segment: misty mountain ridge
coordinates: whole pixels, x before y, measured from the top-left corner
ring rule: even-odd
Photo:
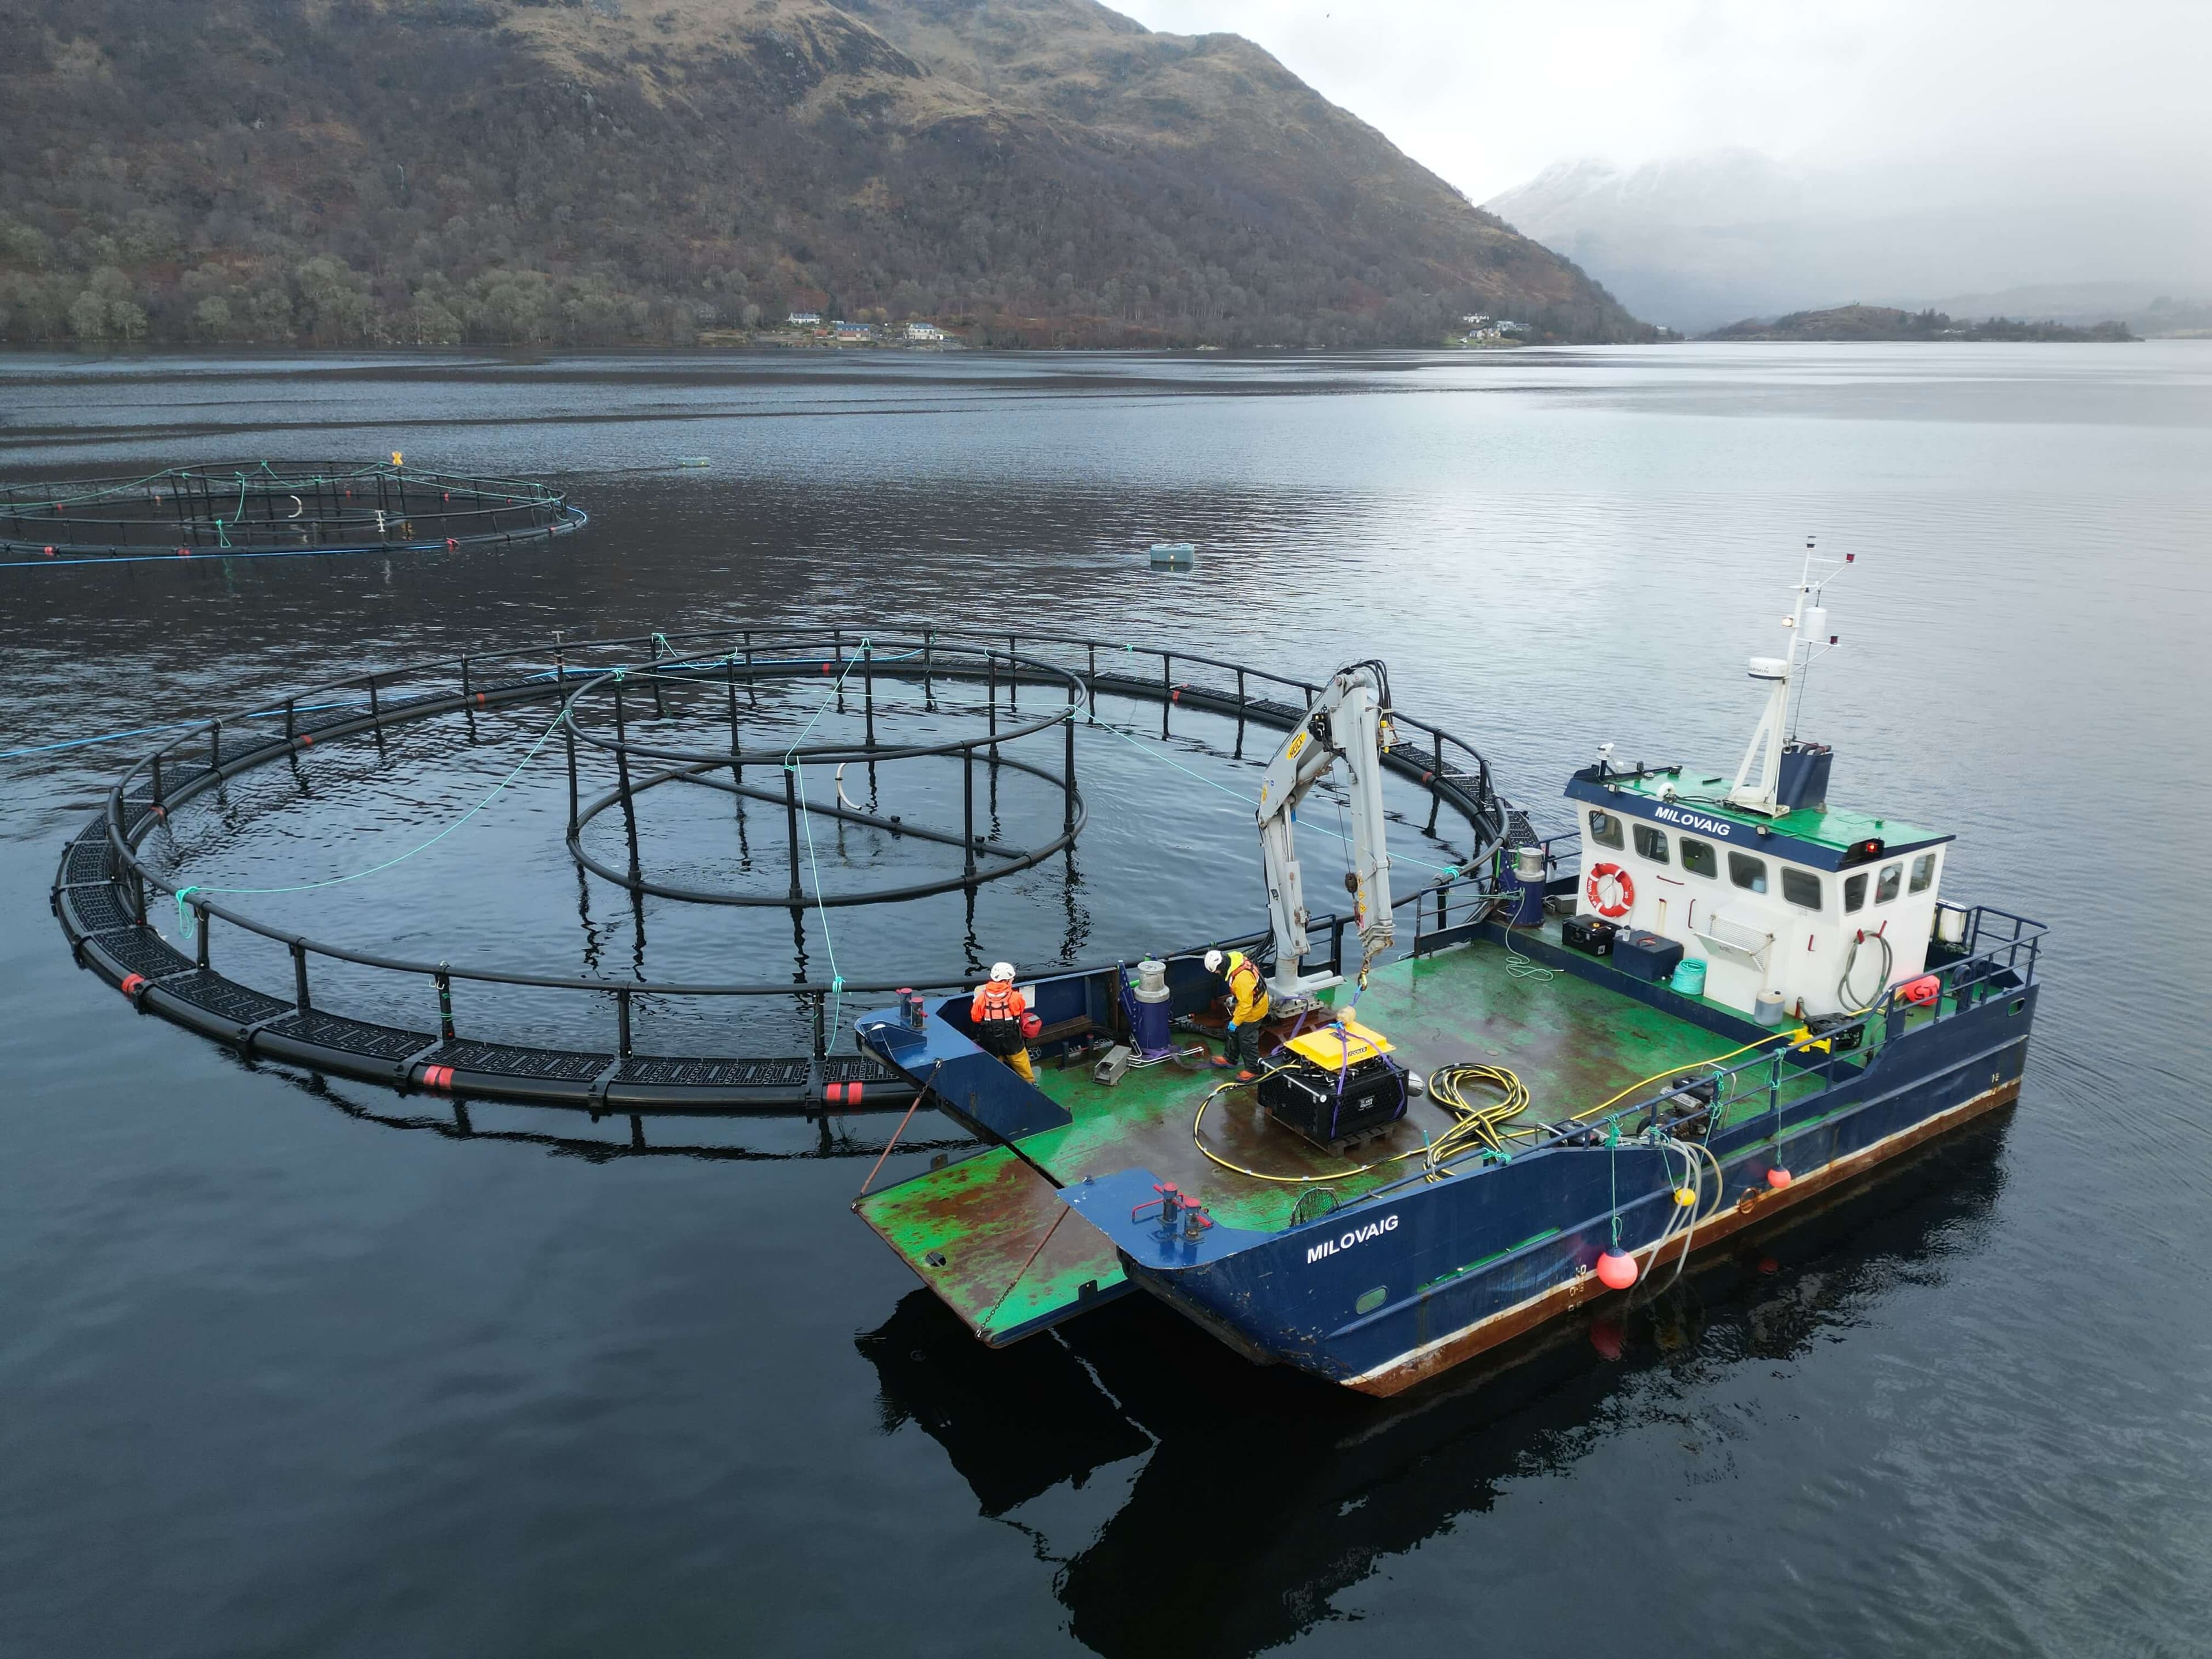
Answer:
[[[1856,304],[1788,314],[1772,320],[1745,319],[1700,337],[1709,341],[1908,343],[1911,342],[2101,343],[2130,342],[2136,338],[2122,323],[2107,319],[2081,327],[2046,319],[2027,320],[1996,316],[1973,322],[1929,308],[1915,313],[1902,308]]]
[[[1653,334],[1568,261],[1507,228],[1239,36],[1160,34],[1088,0],[210,0],[187,7],[120,0],[0,0],[15,61],[0,118],[0,340],[667,344],[805,310],[875,321],[947,320],[981,344],[1327,346],[1437,344],[1469,312],[1521,319],[1537,339],[1632,340]]]
[[[1687,332],[1867,296],[1910,311],[1934,307],[1958,316],[2029,313],[2079,325],[2119,316],[2143,332],[2172,332],[2212,295],[2212,224],[2182,180],[1997,174],[1935,162],[1918,169],[1892,164],[1824,167],[1790,164],[1748,149],[1732,149],[1629,167],[1588,157],[1559,163],[1484,204],[1503,220],[1577,262],[1639,315]],[[2057,288],[2085,290],[2083,304],[2059,306],[2035,297]],[[2130,304],[2096,303],[2089,290],[2125,290]],[[2169,317],[2154,314],[2152,301],[2167,297]]]

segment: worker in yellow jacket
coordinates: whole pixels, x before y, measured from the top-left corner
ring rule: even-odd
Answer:
[[[1260,1067],[1260,1027],[1268,1017],[1271,1004],[1259,967],[1242,951],[1211,950],[1205,955],[1206,970],[1225,980],[1231,1000],[1224,1054],[1213,1061],[1218,1066],[1239,1066],[1237,1082],[1255,1081]]]

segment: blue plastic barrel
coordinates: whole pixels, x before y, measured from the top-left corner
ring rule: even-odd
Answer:
[[[1669,981],[1670,987],[1674,991],[1686,995],[1703,996],[1706,975],[1706,963],[1703,960],[1685,957],[1674,969]]]

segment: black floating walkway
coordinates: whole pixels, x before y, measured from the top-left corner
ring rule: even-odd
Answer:
[[[562,1049],[477,1041],[363,1021],[283,1000],[200,966],[137,919],[131,900],[118,884],[103,813],[64,848],[52,896],[53,908],[77,961],[131,998],[135,1006],[259,1058],[294,1064],[328,1075],[463,1098],[574,1108],[597,1113],[684,1112],[773,1115],[906,1108],[916,1093],[909,1081],[868,1055],[704,1058]]]

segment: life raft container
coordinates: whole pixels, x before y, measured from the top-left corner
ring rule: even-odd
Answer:
[[[1589,908],[1601,916],[1613,921],[1627,915],[1632,907],[1635,891],[1632,876],[1620,866],[1609,862],[1595,864],[1588,873],[1584,892]]]

